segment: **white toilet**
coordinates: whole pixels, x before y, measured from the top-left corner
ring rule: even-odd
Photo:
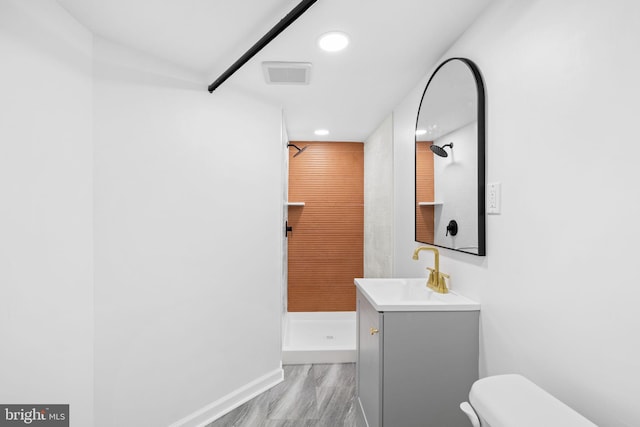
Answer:
[[[473,427],[598,427],[568,406],[523,376],[513,374],[487,377],[476,381],[472,386],[469,395],[469,402],[464,402],[459,406],[469,418]]]

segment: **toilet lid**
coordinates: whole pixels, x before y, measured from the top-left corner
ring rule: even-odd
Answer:
[[[469,394],[469,399],[471,404],[480,417],[492,427],[598,427],[568,406],[523,376],[513,374],[487,377],[479,380],[474,383]]]

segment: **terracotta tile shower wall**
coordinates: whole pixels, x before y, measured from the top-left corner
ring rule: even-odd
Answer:
[[[418,202],[434,201],[434,159],[432,151],[429,148],[432,143],[425,141],[420,141],[416,143],[416,232],[416,241],[425,242],[434,242],[434,206],[418,206]]]
[[[288,311],[355,311],[355,289],[352,279],[363,276],[364,200],[364,151],[362,143],[344,142],[290,142],[300,147],[309,146],[305,151],[295,158],[296,149],[290,148],[289,171],[289,202],[305,202],[305,207],[288,207],[289,224],[294,228],[288,239]]]

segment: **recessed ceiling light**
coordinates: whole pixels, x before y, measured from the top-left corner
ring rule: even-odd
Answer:
[[[329,131],[325,129],[319,129],[314,131],[314,134],[318,136],[325,136],[329,134]]]
[[[421,136],[426,134],[427,132],[426,130],[422,129],[418,129],[417,131],[416,129],[415,135],[417,136]]]
[[[349,38],[345,33],[336,31],[334,32],[329,32],[322,35],[318,40],[318,44],[320,48],[328,52],[335,52],[345,49],[349,43]]]

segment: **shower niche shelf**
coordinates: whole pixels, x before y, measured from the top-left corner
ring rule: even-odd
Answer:
[[[444,204],[442,201],[431,201],[429,202],[419,202],[418,205],[421,206],[440,206]]]
[[[305,202],[286,202],[286,206],[290,207],[293,206],[305,206]]]

